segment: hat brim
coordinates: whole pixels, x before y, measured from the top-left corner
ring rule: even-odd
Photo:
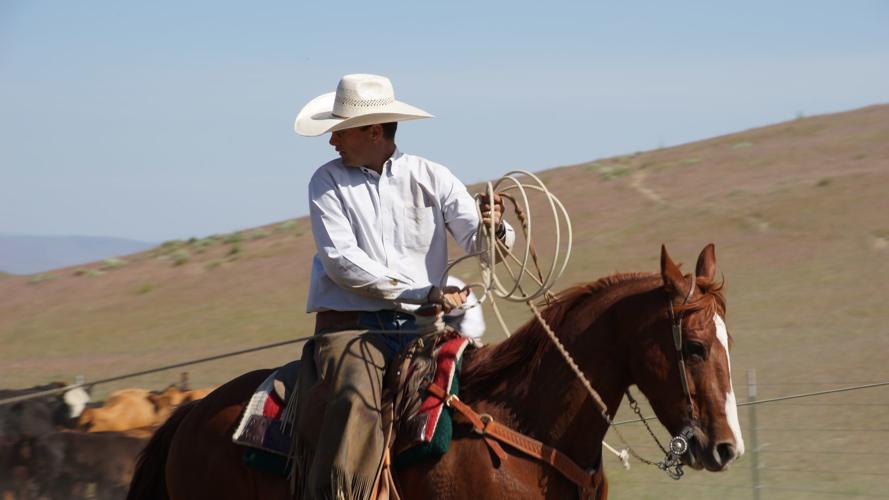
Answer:
[[[335,96],[335,91],[317,97],[304,106],[297,116],[294,123],[294,129],[296,133],[305,136],[318,136],[328,132],[374,124],[430,118],[434,117],[426,111],[402,102],[396,101],[384,107],[379,108],[374,112],[348,118],[338,117],[332,113]]]

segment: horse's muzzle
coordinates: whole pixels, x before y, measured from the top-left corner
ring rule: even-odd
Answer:
[[[704,469],[713,472],[717,472],[725,470],[741,455],[733,440],[724,440],[713,443],[696,427],[694,436],[689,443],[689,451],[683,457],[683,463],[697,470]]]

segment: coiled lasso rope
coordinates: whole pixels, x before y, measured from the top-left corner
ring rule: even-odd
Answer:
[[[477,257],[482,279],[481,283],[471,283],[466,286],[480,290],[477,306],[489,300],[501,327],[508,338],[510,333],[495,300],[499,298],[511,302],[522,302],[527,304],[599,408],[606,422],[610,424],[612,420],[603,401],[542,317],[533,302],[542,297],[548,301],[554,297],[550,290],[563,273],[569,260],[573,241],[573,232],[569,216],[563,204],[546,186],[541,179],[532,173],[522,170],[515,170],[509,172],[494,183],[487,182],[486,193],[492,210],[495,193],[511,202],[521,225],[524,242],[521,258],[517,257],[496,238],[496,230],[492,217],[489,226],[479,225],[477,240],[482,242],[481,251],[463,256],[449,263],[440,285],[443,289],[451,269],[466,259]],[[532,212],[528,192],[536,192],[542,194],[551,213],[554,228],[552,254],[542,269],[533,243]],[[629,470],[628,450],[617,450],[603,441],[604,448],[618,456],[625,468]],[[502,281],[495,270],[498,265],[508,274],[510,281]],[[476,194],[476,207],[481,220],[480,196]],[[527,286],[521,279],[528,276],[534,284]],[[529,267],[532,263],[535,268],[536,274]],[[515,270],[509,263],[520,266]]]
[[[478,304],[490,301],[500,324],[506,336],[511,335],[496,304],[495,297],[512,302],[529,302],[544,296],[551,297],[550,290],[566,268],[570,255],[573,235],[569,216],[561,201],[551,193],[539,177],[527,171],[516,170],[508,173],[495,183],[488,182],[485,189],[489,200],[497,193],[512,203],[519,220],[524,237],[523,251],[520,259],[496,239],[493,218],[489,226],[479,226],[477,239],[482,242],[480,251],[460,257],[449,264],[441,284],[443,288],[451,268],[467,259],[478,258],[482,281],[468,284],[469,288],[479,291]],[[540,266],[533,242],[532,214],[529,199],[529,191],[535,191],[543,194],[554,224],[553,252],[544,273]],[[508,273],[511,283],[507,285],[495,272],[495,265],[500,265]],[[529,277],[535,282],[530,288],[522,283],[522,277]],[[482,218],[479,200],[480,196],[476,195],[478,216]],[[529,266],[535,265],[537,273],[532,273]],[[511,266],[510,262],[519,266],[517,270]],[[563,239],[562,230],[568,236]]]

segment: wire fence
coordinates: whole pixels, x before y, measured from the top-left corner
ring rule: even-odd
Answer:
[[[756,384],[755,373],[751,371],[748,375],[748,399],[736,406],[748,408],[744,439],[748,446],[743,461],[733,465],[729,473],[716,479],[709,476],[700,476],[710,482],[684,480],[673,488],[669,494],[682,496],[695,495],[699,489],[709,489],[708,495],[725,499],[746,498],[814,499],[819,498],[889,498],[889,424],[885,417],[889,399],[886,392],[873,392],[889,386],[889,382],[872,381],[838,382]],[[764,399],[757,399],[757,385],[765,385],[775,392],[805,385],[848,385],[844,387],[790,394],[777,395]],[[660,448],[647,440],[641,426],[637,426],[628,446],[659,455]],[[622,488],[639,488],[647,494],[651,489],[648,485],[666,486],[655,481],[646,481],[645,472],[623,478]],[[626,425],[643,422],[638,418],[619,421],[616,425]],[[843,400],[823,401],[835,395],[848,395]],[[848,401],[850,394],[868,395],[864,398]],[[766,419],[757,423],[756,412]],[[657,478],[657,472],[652,472],[652,477]]]
[[[92,381],[85,381],[65,386],[21,395],[0,400],[0,406],[37,398],[63,393],[78,387],[90,387],[143,376],[156,373],[224,359],[295,344],[309,340],[311,336],[261,345],[220,354],[122,374]],[[850,383],[832,382],[794,382],[770,384],[758,384],[779,386],[788,385],[826,385],[855,384],[847,387],[789,395],[753,401],[737,403],[738,408],[753,404],[762,404],[816,396],[885,386],[889,386],[889,380],[881,382],[854,382]],[[640,418],[615,422],[612,425],[623,425],[640,422]],[[889,403],[866,403],[870,405],[889,406]],[[748,384],[732,384],[738,388]],[[652,416],[643,420],[650,420],[657,418]]]
[[[777,403],[788,406],[811,407],[830,407],[837,406],[880,409],[889,406],[889,401],[843,402],[808,401],[802,402],[798,400],[884,387],[889,386],[889,381],[851,381],[839,382],[818,381],[814,382],[791,382],[756,384],[734,384],[735,387],[746,387],[751,397],[746,401],[738,403],[737,407],[754,406]],[[758,470],[782,474],[838,474],[859,477],[863,480],[876,480],[889,478],[889,472],[876,472],[842,469],[805,469],[789,467],[765,467],[755,464],[742,468],[755,472],[753,484],[708,484],[683,481],[683,486],[732,490],[753,488],[754,498],[758,499],[763,491],[769,491],[838,497],[873,498],[889,498],[889,483],[886,494],[872,494],[868,492],[849,492],[802,488],[762,483],[757,477]],[[0,406],[37,398],[60,394],[77,387],[90,387],[220,360],[295,344],[309,340],[312,336],[276,342],[118,375],[25,394],[0,400]],[[794,448],[758,447],[751,451],[758,455],[770,455],[851,456],[869,457],[877,461],[889,455],[889,451],[879,451],[824,449],[806,447]],[[860,428],[852,427],[795,427],[767,426],[755,427],[755,432],[776,433],[857,433],[881,436],[889,432],[889,428],[877,427]],[[755,399],[756,385],[771,387],[792,387],[799,386],[840,385],[844,387],[777,396],[765,399]],[[652,416],[642,419],[637,418],[613,422],[615,426],[637,424],[657,417]],[[808,477],[804,483],[830,484],[835,481]],[[657,450],[653,444],[630,445],[635,448]],[[875,420],[874,425],[884,424],[886,420]],[[633,484],[647,484],[647,482],[633,480]]]
[[[312,337],[303,337],[301,338],[267,344],[206,357],[195,359],[154,368],[137,371],[87,382],[81,382],[57,388],[29,393],[0,400],[0,406],[38,398],[60,394],[79,387],[90,387],[148,375],[151,374],[195,365],[261,351],[308,341]]]
[[[811,392],[775,397],[767,399],[760,399],[738,403],[737,406],[742,407],[752,405],[757,405],[769,403],[780,402],[802,398],[814,397],[819,396],[837,393],[889,386],[889,381],[881,382],[870,382],[852,386],[828,390]],[[658,418],[654,416],[650,416],[643,419],[631,419],[614,422],[612,425],[625,425],[644,421],[648,421]],[[889,406],[889,403],[879,403],[878,406]]]

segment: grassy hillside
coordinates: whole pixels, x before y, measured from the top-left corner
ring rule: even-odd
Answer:
[[[745,371],[757,370],[760,398],[832,388],[849,384],[889,380],[889,336],[885,326],[889,313],[889,110],[885,104],[833,115],[810,117],[679,146],[541,171],[540,176],[567,207],[574,221],[575,243],[572,260],[557,289],[619,271],[657,271],[659,246],[665,242],[674,258],[691,265],[705,243],[716,242],[718,260],[727,283],[729,331],[734,335],[733,372],[739,400],[746,399]],[[0,386],[22,386],[82,374],[90,379],[309,334],[312,318],[303,312],[313,243],[304,218],[227,235],[175,242],[122,259],[0,281]],[[836,498],[834,493],[876,495],[889,491],[889,469],[885,466],[889,437],[885,424],[889,389],[882,388],[759,406],[759,442],[769,443],[761,455],[764,498]],[[606,458],[615,498],[675,498],[692,495],[750,498],[749,458],[724,475],[693,473],[678,484],[639,463],[625,473],[610,456]],[[298,355],[297,349],[283,349],[190,368],[195,384],[217,383],[256,366],[270,366]],[[171,372],[121,384],[159,386],[177,377]],[[654,457],[650,439],[630,424],[625,432]],[[530,316],[517,305],[505,307],[513,326]],[[489,341],[503,336],[492,329]],[[747,431],[746,408],[740,414]],[[535,237],[547,242],[546,230]]]

